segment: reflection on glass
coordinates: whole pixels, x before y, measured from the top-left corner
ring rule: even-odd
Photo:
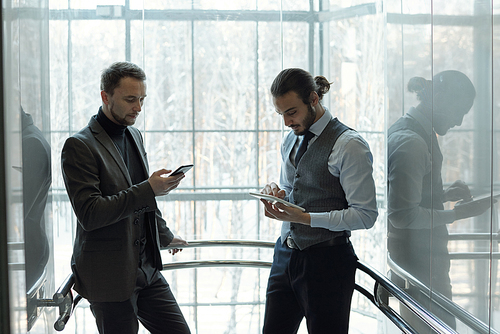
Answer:
[[[474,86],[466,75],[460,72],[450,70],[437,73],[431,81],[420,77],[413,77],[408,83],[408,90],[416,94],[420,103],[411,109],[388,129],[388,219],[388,250],[392,259],[400,266],[434,291],[438,292],[451,299],[452,295],[449,273],[450,261],[447,247],[448,241],[447,225],[457,220],[480,215],[490,207],[490,200],[472,201],[470,190],[464,182],[457,180],[444,190],[441,173],[443,159],[436,135],[443,136],[452,128],[461,125],[463,118],[469,111],[473,105],[476,93]],[[420,302],[452,327],[456,326],[454,317],[431,306],[428,299],[410,287],[409,293]],[[444,210],[444,202],[462,201],[452,210]],[[425,331],[417,323],[411,323],[421,333]],[[406,320],[412,318],[403,310]],[[398,278],[393,275],[392,279],[398,284]]]
[[[25,248],[26,280],[26,287],[28,291],[33,285],[42,275],[48,261],[50,250],[45,225],[44,213],[48,197],[48,193],[51,183],[51,163],[50,146],[40,130],[33,124],[33,120],[31,116],[21,109],[22,129],[22,165],[24,220]]]

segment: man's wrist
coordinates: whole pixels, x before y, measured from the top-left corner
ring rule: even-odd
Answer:
[[[306,212],[301,215],[301,221],[299,223],[306,225],[311,225],[311,217],[309,213]]]

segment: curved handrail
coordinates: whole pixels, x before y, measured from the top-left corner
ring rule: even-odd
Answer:
[[[77,294],[74,299],[71,289],[75,282],[73,274],[69,274],[63,283],[53,295],[52,299],[37,299],[37,307],[59,307],[59,315],[54,324],[54,329],[57,331],[62,331],[65,327],[65,326],[78,302],[83,298]]]
[[[434,291],[431,292],[428,287],[398,265],[391,259],[390,254],[388,254],[387,259],[389,268],[406,282],[416,287],[424,294],[435,304],[455,317],[470,328],[481,334],[499,334],[499,332],[490,327],[470,313],[438,292]],[[430,298],[431,294],[433,298]]]
[[[411,297],[393,283],[387,278],[369,266],[358,261],[357,268],[370,276],[375,281],[373,294],[357,284],[355,285],[355,289],[367,298],[402,331],[409,334],[418,334],[407,322],[384,301],[379,290],[381,286],[389,293],[396,298],[433,330],[440,334],[457,334],[456,332],[431,313],[426,310]],[[272,262],[265,261],[234,260],[198,260],[194,261],[189,261],[168,263],[163,265],[163,270],[168,270],[207,267],[240,267],[271,268]],[[224,246],[235,247],[259,247],[270,248],[274,247],[274,242],[243,240],[196,240],[192,241],[188,241],[189,246],[179,246],[167,247],[163,249],[206,247]],[[67,309],[60,316],[54,325],[57,331],[62,331],[81,298],[78,294],[73,301],[71,309]],[[71,293],[71,288],[74,283],[74,279],[73,275],[69,275],[62,285],[54,295],[54,300],[66,299]]]
[[[380,296],[377,292],[379,286],[383,287],[403,304],[425,323],[436,332],[442,334],[457,334],[455,331],[434,315],[426,310],[411,297],[384,276],[369,266],[358,261],[357,267],[375,280],[374,295],[370,295],[368,291],[358,285],[355,286],[356,290],[360,292],[371,301],[397,326],[406,333],[415,334],[419,334],[413,329],[391,308],[381,300]],[[236,266],[240,265],[257,267],[261,266],[270,267],[272,263],[263,261],[225,260],[198,260],[194,261],[177,262],[162,265],[164,270],[173,269],[198,268],[201,266],[206,267],[229,266]],[[196,241],[188,241],[190,247],[230,246],[234,246],[257,247],[263,243],[261,241],[239,240],[198,240]],[[274,247],[274,242],[264,242],[265,247]],[[174,248],[185,248],[186,246],[180,247],[167,247],[167,249]]]
[[[374,293],[376,303],[375,304],[377,307],[388,308],[390,307],[382,300],[378,291],[378,286],[382,286],[389,293],[400,301],[404,305],[423,322],[437,333],[444,334],[456,334],[458,333],[430,312],[424,308],[410,296],[398,287],[387,278],[369,266],[358,261],[357,267],[364,272],[373,278],[376,282]],[[408,333],[415,333],[417,332],[411,331]],[[406,326],[411,327],[407,323]],[[404,329],[400,327],[400,329]]]
[[[178,246],[168,246],[161,249],[189,248],[212,247],[220,246],[221,247],[243,247],[274,248],[276,242],[268,241],[244,240],[234,240],[223,239],[219,240],[196,240],[188,241],[188,245]]]
[[[74,285],[75,281],[73,274],[69,274],[63,283],[59,288],[54,294],[53,297],[54,301],[59,302],[63,300],[68,293],[72,287]]]

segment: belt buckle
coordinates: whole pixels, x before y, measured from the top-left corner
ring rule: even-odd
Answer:
[[[287,246],[292,249],[297,249],[297,247],[295,243],[291,237],[292,236],[288,236],[286,240]]]

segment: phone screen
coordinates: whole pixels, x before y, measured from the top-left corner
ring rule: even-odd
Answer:
[[[185,165],[181,166],[178,168],[173,172],[168,176],[170,176],[179,175],[177,174],[184,173],[184,174],[188,171],[195,165],[191,164],[189,165]]]

